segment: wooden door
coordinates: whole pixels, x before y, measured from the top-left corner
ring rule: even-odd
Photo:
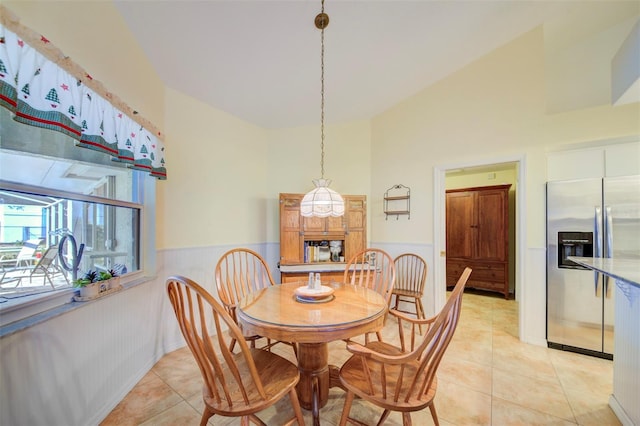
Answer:
[[[352,256],[366,248],[366,196],[347,196],[345,199],[345,226],[346,228],[344,253],[345,251],[345,261],[349,261]]]
[[[302,217],[303,225],[303,231],[306,233],[323,234],[326,230],[326,218],[314,217]]]
[[[502,292],[505,298],[509,298],[508,261],[508,193],[510,185],[497,185],[489,187],[482,187],[448,190],[446,196],[446,228],[447,244],[446,277],[448,286],[453,286],[463,269],[468,266],[474,269],[466,287]]]
[[[344,233],[344,216],[339,217],[328,217],[324,218],[312,217],[303,217],[303,229],[305,233],[322,235],[333,234],[340,234]]]
[[[330,217],[326,218],[326,231],[330,234],[343,234],[345,230],[345,217],[347,214],[345,211],[345,216],[335,217]],[[347,203],[346,199],[344,203]]]
[[[493,190],[478,191],[476,194],[477,199],[476,204],[476,252],[475,257],[483,260],[500,261],[506,261],[508,256],[508,231],[507,227],[508,213],[508,193],[504,190],[497,189]]]
[[[472,259],[475,255],[475,244],[477,231],[475,217],[475,193],[471,191],[457,192],[447,193],[446,200],[446,236],[447,258],[453,258]]]
[[[301,236],[301,229],[300,202],[302,198],[300,194],[280,194],[280,262],[283,264],[302,263],[304,259],[303,254],[303,240]]]

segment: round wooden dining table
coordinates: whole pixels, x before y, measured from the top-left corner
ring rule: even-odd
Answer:
[[[334,291],[329,301],[317,302],[301,302],[296,296],[296,288],[306,286],[302,281],[271,286],[250,294],[237,305],[237,315],[240,326],[246,335],[258,335],[277,340],[297,343],[298,368],[301,376],[297,388],[298,395],[302,407],[312,411],[314,425],[319,425],[319,411],[328,401],[329,388],[339,385],[338,374],[339,368],[328,364],[328,342],[345,339],[382,329],[388,307],[383,297],[373,290],[363,287],[340,283],[322,283]]]

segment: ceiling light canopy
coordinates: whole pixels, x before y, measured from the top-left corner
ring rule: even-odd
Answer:
[[[343,216],[345,209],[343,198],[335,191],[328,187],[331,181],[324,178],[324,76],[324,29],[329,25],[329,19],[328,15],[324,13],[324,0],[322,0],[322,6],[321,13],[315,17],[315,26],[321,30],[321,164],[321,178],[312,180],[316,188],[306,194],[303,198],[300,208],[301,215],[305,217],[316,217]]]

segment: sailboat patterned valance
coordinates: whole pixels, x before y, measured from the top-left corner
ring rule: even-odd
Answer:
[[[44,36],[27,40],[14,32],[10,31],[4,24],[0,24],[0,105],[10,110],[15,121],[64,133],[74,139],[78,146],[95,150],[111,155],[113,160],[126,163],[133,168],[148,171],[151,175],[160,179],[166,179],[164,148],[158,132],[149,131],[150,126],[144,126],[114,105],[113,96],[104,90],[105,98],[89,85],[93,82],[89,74],[73,75],[38,51],[44,49],[50,54],[53,48]],[[69,60],[60,55],[63,60]]]

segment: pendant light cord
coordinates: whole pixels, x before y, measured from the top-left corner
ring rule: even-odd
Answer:
[[[324,29],[328,24],[328,16],[326,21],[321,27],[321,165],[321,178],[324,179],[324,141],[325,137],[324,130],[324,108],[325,104],[324,91],[324,54],[325,50],[324,43]],[[321,5],[321,15],[325,16],[324,15],[324,0],[322,0]]]

